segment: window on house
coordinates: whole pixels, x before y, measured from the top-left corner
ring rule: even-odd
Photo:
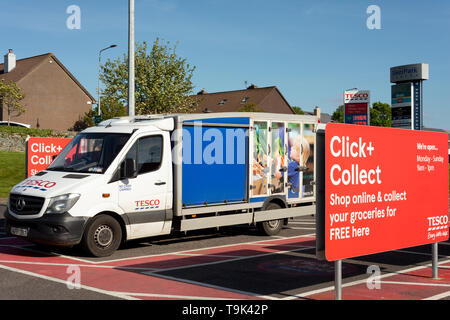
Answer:
[[[241,104],[245,104],[249,99],[249,97],[245,97],[241,100]]]
[[[227,99],[223,99],[217,104],[220,105],[224,105],[227,101]]]

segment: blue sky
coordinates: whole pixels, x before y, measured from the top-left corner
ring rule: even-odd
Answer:
[[[371,91],[371,101],[390,102],[389,67],[421,62],[430,64],[430,80],[424,82],[424,126],[450,130],[450,99],[446,95],[450,90],[450,0],[421,1],[393,0],[382,1],[346,0],[283,0],[277,1],[255,0],[136,0],[136,40],[152,43],[156,36],[177,45],[177,53],[196,67],[193,79],[196,93],[203,88],[209,92],[243,89],[246,81],[261,87],[276,85],[290,104],[311,112],[317,104],[323,112],[332,113],[342,101],[343,90],[356,87]],[[128,0],[69,0],[56,0],[42,1],[22,0],[18,1],[2,1],[0,54],[4,55],[11,47],[18,59],[50,52],[54,53],[96,98],[98,51],[114,43],[119,47],[103,52],[102,61],[117,58],[127,52]],[[81,10],[81,30],[71,30],[66,27],[66,20],[71,15],[65,12],[69,5],[78,5]],[[365,12],[370,5],[378,5],[381,11],[381,30],[369,30],[365,24],[370,15]]]

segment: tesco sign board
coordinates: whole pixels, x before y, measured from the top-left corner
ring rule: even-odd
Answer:
[[[27,139],[26,146],[26,176],[29,177],[34,175],[40,171],[45,170],[52,162],[53,156],[58,155],[71,140],[70,138],[58,138],[36,137],[31,137]]]
[[[369,103],[370,99],[370,91],[368,90],[350,90],[344,92],[344,104],[351,103]]]
[[[331,123],[326,125],[325,136],[325,256],[327,260],[332,261],[410,247],[449,240],[449,204],[448,187],[449,183],[448,144],[448,135],[444,133]]]

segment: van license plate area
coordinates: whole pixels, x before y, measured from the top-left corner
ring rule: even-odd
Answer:
[[[12,227],[10,229],[10,233],[13,235],[24,237],[27,237],[29,229],[28,228],[24,228]]]

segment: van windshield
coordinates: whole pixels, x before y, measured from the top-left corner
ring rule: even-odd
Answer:
[[[74,172],[95,173],[103,173],[107,170],[111,163],[131,136],[131,134],[105,133],[82,133],[73,138],[72,140],[49,166],[46,170]]]

